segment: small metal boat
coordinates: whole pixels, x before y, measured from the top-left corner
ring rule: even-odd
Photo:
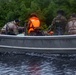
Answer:
[[[0,52],[13,52],[18,53],[27,52],[31,52],[46,53],[76,53],[76,35],[62,35],[48,36],[23,36],[19,37],[21,36],[6,35],[0,35]]]

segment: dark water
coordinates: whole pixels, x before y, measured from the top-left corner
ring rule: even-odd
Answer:
[[[1,54],[0,57],[0,75],[76,75],[76,54],[38,54],[28,53],[24,55],[9,54]]]

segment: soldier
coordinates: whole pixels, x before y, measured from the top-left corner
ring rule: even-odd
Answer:
[[[51,30],[55,32],[53,33],[56,35],[63,35],[65,33],[65,29],[67,22],[67,20],[64,16],[64,11],[62,10],[58,10],[57,13],[58,14],[53,20],[51,26],[52,24],[51,29]]]
[[[16,20],[6,23],[2,29],[1,28],[1,33],[4,33],[10,35],[17,35],[18,33],[18,27],[20,23],[20,22],[17,18]]]
[[[76,34],[76,14],[74,12],[70,17],[70,19],[69,19],[66,27],[68,34]]]

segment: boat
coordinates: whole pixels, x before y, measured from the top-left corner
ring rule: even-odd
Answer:
[[[22,53],[30,52],[45,53],[76,53],[76,35],[61,35],[47,36],[21,36],[7,35],[0,35],[0,52],[7,52]]]

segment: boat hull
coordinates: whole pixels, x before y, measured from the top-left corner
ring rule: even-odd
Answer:
[[[23,36],[23,37],[8,35],[0,35],[0,52],[13,52],[17,53],[26,52],[31,52],[46,53],[75,53],[76,51],[76,35],[66,35],[52,36]]]

